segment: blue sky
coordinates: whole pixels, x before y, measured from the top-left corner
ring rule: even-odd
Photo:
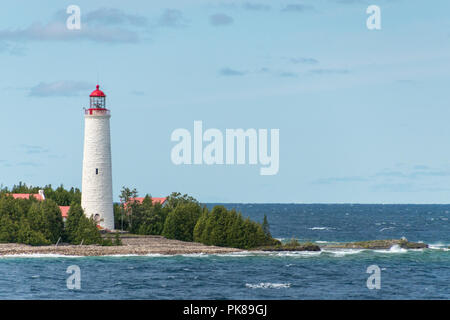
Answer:
[[[83,108],[88,106],[89,96],[98,80],[106,95],[111,112],[114,193],[116,198],[123,185],[135,187],[142,193],[163,196],[175,191],[191,194],[204,202],[406,203],[450,203],[450,97],[448,88],[450,75],[450,3],[446,1],[383,0],[249,1],[56,1],[3,1],[0,6],[0,132],[1,136],[0,183],[10,186],[20,181],[35,185],[50,184],[80,187],[83,150]],[[170,140],[171,133],[179,127],[192,131],[194,120],[202,120],[204,128],[280,129],[280,169],[276,176],[260,176],[259,165],[187,165],[176,166],[171,162],[170,153],[175,143]],[[81,29],[77,34],[65,29],[67,7],[72,3],[81,7]],[[382,30],[366,29],[366,9],[371,3],[381,7]]]

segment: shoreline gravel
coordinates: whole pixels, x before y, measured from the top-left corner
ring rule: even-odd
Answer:
[[[11,243],[0,243],[0,256],[11,255],[46,254],[54,254],[72,256],[96,256],[119,255],[137,255],[160,254],[166,255],[189,254],[211,254],[239,252],[243,250],[232,248],[228,248],[213,246],[209,246],[199,243],[167,239],[161,236],[140,236],[138,237],[123,237],[121,246],[78,245],[59,244],[58,246],[53,245],[47,246],[32,246],[23,244]]]

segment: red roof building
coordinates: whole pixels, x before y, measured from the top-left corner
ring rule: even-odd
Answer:
[[[70,208],[70,206],[59,206],[63,220],[64,222],[68,217],[68,212]]]
[[[14,199],[29,199],[31,195],[32,196],[34,197],[38,200],[41,201],[46,200],[42,192],[42,194],[38,193],[39,194],[12,194],[10,195],[14,197]]]
[[[152,204],[160,203],[163,206],[167,199],[167,197],[164,197],[154,198],[152,196]],[[135,201],[141,203],[142,203],[145,198],[146,197],[138,197],[134,198],[130,198],[130,201]]]
[[[35,194],[21,194],[17,193],[13,194],[9,194],[15,199],[29,199],[30,197],[31,196],[35,198],[40,201],[41,201],[45,200],[45,196],[43,190],[39,190],[39,193]],[[70,206],[59,206],[63,220],[65,222],[68,216],[68,212],[70,208]]]

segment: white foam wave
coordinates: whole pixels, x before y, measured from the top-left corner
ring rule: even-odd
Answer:
[[[438,242],[436,243],[429,244],[429,249],[437,250],[448,251],[450,250],[449,248],[449,244],[448,243]]]
[[[408,252],[408,249],[402,248],[398,245],[396,244],[391,247],[392,248],[385,250],[387,249],[381,250],[374,250],[375,252],[382,253],[404,253]]]
[[[306,257],[310,257],[319,256],[321,253],[321,251],[283,251],[281,252],[270,252],[269,255],[283,257],[297,257],[301,258]]]
[[[331,254],[336,257],[341,257],[349,255],[357,254],[363,251],[366,251],[363,249],[337,249],[331,250],[323,250],[324,253],[328,253]]]
[[[181,256],[186,257],[208,257],[209,255],[210,254],[202,253],[192,253],[188,254],[181,254]]]
[[[312,230],[332,230],[336,228],[328,227],[312,227],[307,229]]]
[[[257,289],[261,288],[264,289],[276,289],[289,288],[291,284],[289,283],[267,283],[251,284],[247,283],[244,285],[248,288]]]

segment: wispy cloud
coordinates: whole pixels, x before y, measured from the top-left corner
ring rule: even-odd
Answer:
[[[0,41],[24,42],[31,41],[67,41],[84,40],[105,43],[134,43],[140,41],[137,32],[120,28],[98,27],[94,29],[89,28],[87,25],[81,28],[81,30],[68,30],[64,22],[52,22],[45,24],[38,22],[36,22],[31,25],[23,29],[7,30],[0,30]]]
[[[282,77],[292,78],[293,77],[298,77],[298,74],[293,72],[280,72],[278,75]]]
[[[17,56],[22,56],[25,54],[26,50],[25,48],[16,44],[12,44],[5,42],[0,42],[0,53],[6,53]]]
[[[286,59],[290,62],[294,64],[306,64],[311,65],[318,64],[319,62],[318,60],[313,58],[299,57],[293,57],[289,58],[284,58]]]
[[[129,25],[141,27],[144,27],[148,25],[148,19],[144,16],[136,14],[131,14],[127,13],[122,10],[115,8],[108,8],[104,7],[93,11],[89,12],[83,16],[83,20],[88,23],[94,24],[105,25]]]
[[[281,11],[284,12],[296,12],[301,13],[311,11],[315,10],[314,9],[314,7],[310,5],[300,4],[289,4],[285,6],[284,6]]]
[[[247,72],[238,70],[232,69],[228,67],[226,67],[219,70],[219,74],[223,76],[242,76],[246,74],[247,74]]]
[[[33,42],[56,42],[79,41],[90,41],[100,43],[136,43],[140,41],[140,31],[148,26],[148,19],[144,16],[133,14],[128,14],[121,10],[113,8],[102,8],[82,14],[81,26],[81,30],[69,30],[66,25],[66,21],[68,16],[63,10],[58,10],[51,18],[48,22],[37,21],[24,28],[8,29],[0,29],[0,48],[10,48],[11,53],[15,53],[19,52],[16,46],[12,46],[8,43]]]
[[[29,161],[25,161],[23,162],[19,162],[18,161],[17,166],[21,166],[36,167],[41,166],[41,164],[37,162]]]
[[[219,75],[224,76],[239,76],[256,75],[260,74],[264,75],[268,75],[286,78],[295,78],[299,76],[297,72],[277,70],[273,70],[269,68],[265,67],[255,70],[242,70],[234,69],[227,67],[223,68],[219,70]]]
[[[158,20],[157,25],[157,26],[162,27],[170,27],[175,28],[186,27],[188,24],[188,20],[186,19],[181,11],[176,9],[166,9]]]
[[[345,176],[343,177],[333,177],[318,179],[314,181],[313,180],[313,184],[329,184],[351,182],[363,182],[368,181],[368,179],[364,177],[354,176]]]
[[[310,74],[321,75],[342,74],[348,74],[350,70],[346,69],[340,69],[328,68],[330,69],[324,68],[320,68],[322,69],[313,69],[309,70],[309,72]]]
[[[230,16],[223,13],[218,13],[210,16],[209,21],[210,19],[210,24],[214,26],[222,26],[231,25],[234,21],[234,19]]]
[[[47,153],[50,151],[46,148],[41,146],[33,145],[27,145],[24,144],[20,145],[20,148],[25,151],[26,154],[36,154]]]
[[[247,10],[258,11],[267,11],[271,9],[271,6],[267,5],[268,4],[256,3],[247,2],[243,4],[242,7]]]
[[[61,80],[62,81],[50,82],[51,83],[42,82],[35,86],[30,89],[29,96],[39,97],[60,96],[74,96],[78,95],[90,89],[94,86],[90,83],[81,81]]]

